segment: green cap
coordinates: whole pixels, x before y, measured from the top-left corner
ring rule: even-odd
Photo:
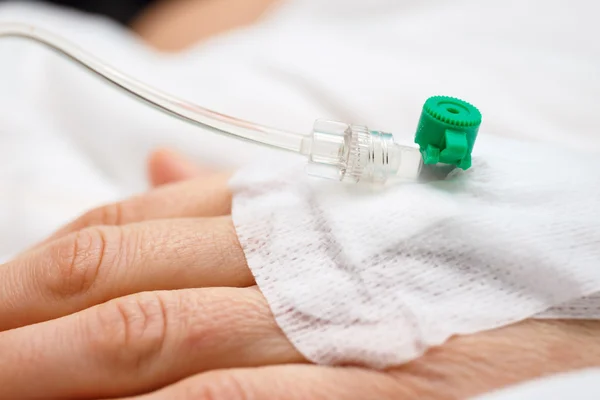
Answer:
[[[456,166],[465,170],[471,167],[471,154],[482,119],[482,116],[478,109],[469,103],[455,98],[443,96],[435,96],[428,99],[424,105],[415,136],[415,142],[419,145],[425,164],[433,164],[442,163]]]

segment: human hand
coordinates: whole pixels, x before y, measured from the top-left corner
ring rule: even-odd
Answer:
[[[459,399],[540,375],[600,364],[599,324],[591,322],[529,321],[493,331],[455,338],[408,365],[386,371],[374,371],[358,368],[335,368],[309,365],[279,330],[247,267],[230,218],[231,196],[226,186],[228,175],[202,171],[178,157],[160,152],[152,161],[151,174],[155,184],[169,183],[145,195],[90,212],[56,233],[53,237],[0,268],[0,380],[0,398],[103,398],[141,395],[140,399],[414,399]]]

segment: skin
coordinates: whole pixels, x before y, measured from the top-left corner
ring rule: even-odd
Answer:
[[[586,321],[527,321],[491,331],[453,338],[439,348],[432,349],[416,361],[383,372],[353,367],[328,367],[311,365],[290,343],[275,323],[266,301],[254,283],[230,219],[231,194],[227,188],[229,174],[199,168],[175,153],[160,150],[149,159],[150,180],[157,188],[137,197],[91,211],[0,268],[0,398],[22,398],[97,399],[101,398],[225,400],[276,399],[342,400],[462,399],[511,384],[554,373],[600,365],[600,323]]]
[[[163,52],[178,52],[215,35],[237,28],[249,25],[255,22],[272,6],[276,5],[279,0],[162,0],[152,5],[139,16],[132,24],[132,28],[147,44]]]

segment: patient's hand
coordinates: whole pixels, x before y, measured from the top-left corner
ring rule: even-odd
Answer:
[[[529,321],[489,332],[455,338],[416,361],[389,371],[373,371],[357,368],[330,368],[309,365],[279,330],[248,269],[230,217],[231,196],[227,188],[228,175],[204,171],[168,153],[159,153],[151,160],[152,182],[166,184],[140,197],[92,211],[56,233],[53,237],[0,268],[0,358],[0,398],[101,398],[147,394],[143,399],[362,399],[458,399],[545,374],[600,364],[600,324],[589,322]]]

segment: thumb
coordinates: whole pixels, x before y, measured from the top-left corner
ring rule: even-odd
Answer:
[[[199,167],[186,157],[175,151],[167,149],[159,149],[150,154],[148,161],[148,175],[150,183],[154,187],[177,182],[194,178],[209,174],[211,172],[209,169]]]

